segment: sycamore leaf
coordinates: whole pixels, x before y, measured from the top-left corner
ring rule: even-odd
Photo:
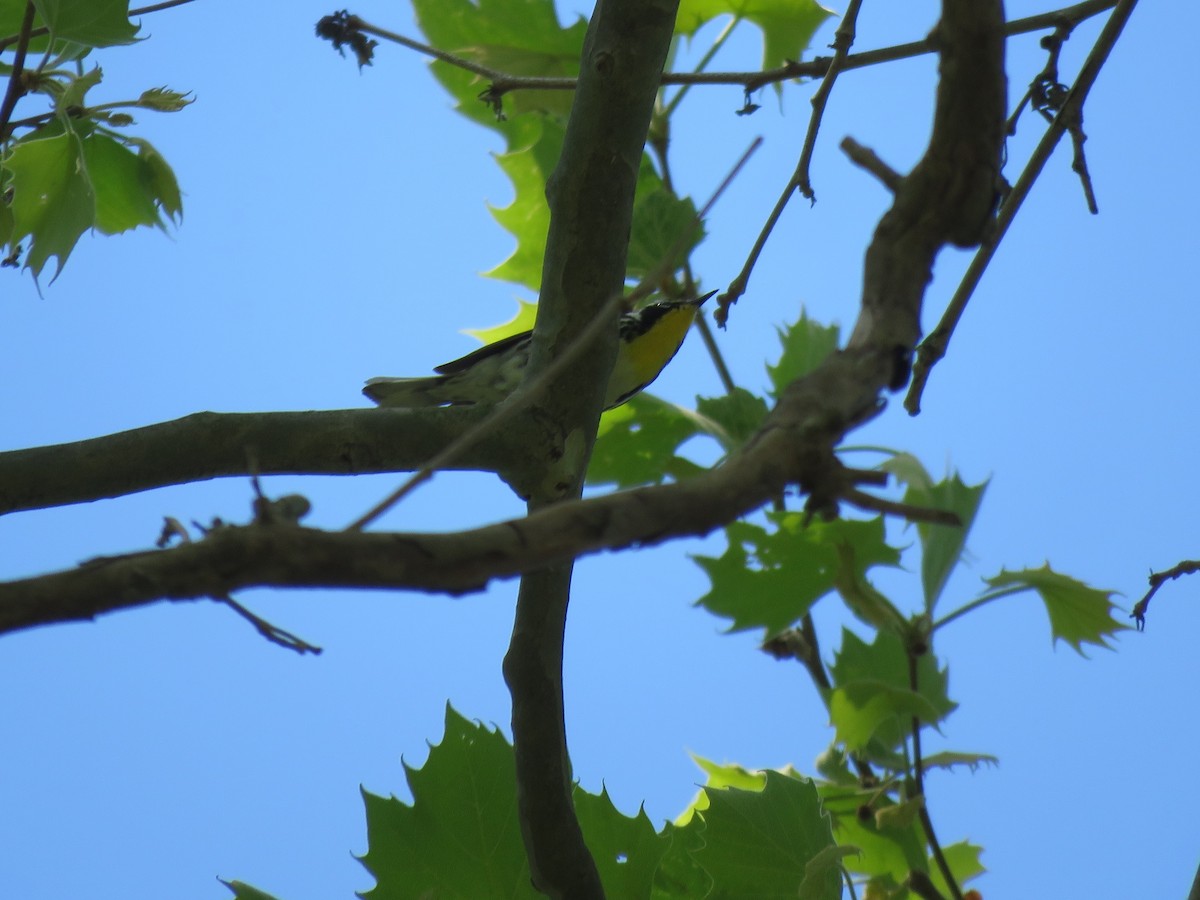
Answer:
[[[163,156],[146,140],[138,138],[125,138],[127,144],[138,148],[138,155],[142,165],[141,177],[158,208],[167,213],[171,220],[178,222],[182,219],[182,204],[181,193],[174,172]]]
[[[1052,570],[1047,563],[1040,568],[1010,572],[1006,570],[985,582],[993,588],[1026,587],[1036,590],[1046,606],[1054,641],[1062,639],[1081,655],[1086,656],[1082,647],[1084,642],[1109,649],[1106,639],[1129,627],[1112,615],[1118,608],[1111,600],[1113,592],[1092,588],[1080,581]]]
[[[509,206],[491,210],[497,221],[517,239],[517,247],[510,258],[486,274],[538,290],[549,217],[545,196],[546,179],[557,164],[572,96],[570,91],[517,91],[503,98],[506,117],[501,120],[478,96],[487,85],[476,74],[439,62],[432,63],[433,73],[457,101],[457,110],[477,123],[503,134],[508,149],[496,159],[514,186],[514,198]],[[560,27],[552,0],[487,0],[477,4],[467,0],[413,0],[418,23],[430,43],[511,75],[577,75],[586,23],[579,19],[569,29]]]
[[[892,818],[891,827],[882,828],[876,823],[880,811],[897,808],[897,804],[886,796],[878,796],[878,791],[866,792],[847,797],[845,787],[824,784],[819,789],[825,809],[832,814],[834,835],[839,845],[855,847],[859,853],[846,859],[844,865],[851,871],[871,877],[882,877],[894,884],[900,884],[912,870],[926,871],[925,842],[919,823],[912,822],[902,826],[899,818]]]
[[[565,133],[563,124],[547,118],[527,116],[511,120],[509,131],[509,150],[496,156],[497,163],[509,178],[514,189],[514,198],[507,207],[489,207],[495,220],[515,237],[518,245],[506,260],[484,274],[490,277],[520,284],[535,292],[540,289],[545,244],[549,226],[549,210],[545,195],[546,182],[558,161]]]
[[[676,21],[676,32],[691,37],[704,24],[715,17],[728,14],[754,22],[762,29],[764,46],[763,69],[782,66],[786,60],[797,60],[809,45],[816,30],[832,13],[813,0],[681,0]]]
[[[958,885],[962,885],[984,873],[986,869],[979,860],[984,848],[964,841],[943,847],[943,855]],[[939,867],[930,859],[927,871],[936,888],[945,896],[949,896],[950,892],[941,874]]]
[[[745,522],[733,522],[725,529],[729,547],[721,557],[693,557],[708,575],[713,587],[697,602],[718,615],[732,619],[731,631],[763,627],[768,637],[779,633],[800,619],[819,598],[833,589],[848,548],[858,577],[874,565],[898,565],[899,553],[885,543],[882,519],[804,523],[803,513],[770,514],[773,531]]]
[[[923,767],[926,771],[936,768],[951,769],[957,766],[966,765],[973,773],[980,765],[999,766],[999,759],[993,755],[987,754],[968,753],[955,751],[944,751],[923,757]]]
[[[36,279],[51,256],[57,257],[56,278],[83,232],[94,225],[96,210],[95,194],[85,168],[81,138],[74,132],[59,129],[59,133],[46,137],[37,132],[15,143],[3,165],[11,172],[12,198],[10,207],[13,220],[10,242],[14,245],[26,237],[31,237],[25,263]]]
[[[678,898],[702,898],[711,896],[713,881],[696,859],[695,855],[704,845],[705,822],[698,816],[693,816],[683,825],[666,824],[663,833],[670,838],[670,846],[662,858],[654,877],[654,884],[651,896],[656,900],[674,900]]]
[[[654,271],[670,257],[672,262],[671,270],[676,270],[685,262],[691,252],[703,239],[705,235],[702,223],[696,221],[697,210],[691,198],[679,198],[667,189],[651,165],[647,156],[643,154],[635,198],[626,267],[628,278],[641,278]]]
[[[66,40],[93,47],[100,47],[133,43],[138,30],[128,19],[128,0],[32,0],[41,20],[50,31],[51,37],[57,40]]]
[[[720,427],[697,412],[670,403],[650,394],[642,393],[602,416],[587,474],[588,484],[613,483],[620,487],[659,483],[669,477],[679,480],[703,471],[702,467],[677,454],[681,444],[699,434],[710,434],[727,441]]]
[[[932,489],[934,482],[928,472],[921,463],[914,455],[904,452],[895,452],[877,467],[881,470],[892,474],[902,483],[921,490],[927,491]]]
[[[83,156],[95,198],[95,228],[106,234],[115,234],[143,225],[165,227],[158,209],[159,204],[154,192],[154,171],[143,156],[131,151],[122,143],[102,134],[93,134],[83,141]]]
[[[239,881],[227,881],[221,880],[223,884],[232,891],[236,900],[275,900],[277,899],[273,896],[252,886]]]
[[[705,845],[693,854],[715,883],[709,897],[796,898],[803,883],[811,900],[838,900],[842,894],[839,868],[821,853],[835,846],[829,818],[822,810],[814,783],[768,770],[763,789],[756,791],[705,788],[710,807],[703,813]],[[823,865],[810,879],[808,864],[819,857]]]
[[[95,66],[88,72],[72,77],[65,83],[57,94],[55,106],[61,113],[84,106],[87,92],[102,81],[102,71],[99,66]]]
[[[945,668],[939,670],[935,656],[928,652],[917,658],[917,691],[910,688],[908,659],[901,637],[892,631],[880,630],[870,645],[848,630],[843,630],[843,640],[830,671],[835,688],[830,698],[830,717],[839,739],[855,750],[865,749],[874,738],[887,750],[897,746],[911,730],[911,716],[918,716],[923,725],[936,726],[958,706],[947,695],[948,674]]]
[[[644,811],[640,809],[636,817],[625,816],[615,808],[605,789],[597,796],[576,787],[574,791],[574,806],[587,845],[594,859],[607,897],[650,897],[656,870],[672,842],[669,834],[658,834]]]
[[[720,425],[726,438],[722,443],[724,451],[730,452],[742,445],[758,430],[767,415],[768,409],[765,399],[739,387],[731,393],[714,398],[697,398],[697,411]]]
[[[926,488],[911,482],[903,500],[908,505],[954,512],[962,522],[961,526],[918,523],[917,529],[922,549],[922,585],[924,593],[926,613],[931,616],[950,575],[959,562],[967,538],[987,487],[986,481],[977,485],[966,485],[956,474]]]
[[[517,815],[515,777],[511,747],[499,732],[470,722],[447,705],[445,731],[442,743],[431,747],[428,760],[418,770],[405,764],[406,777],[414,800],[412,804],[363,792],[367,815],[368,851],[360,860],[376,879],[377,885],[365,895],[373,900],[435,896],[443,899],[483,897],[536,898],[525,857]]]
[[[803,311],[800,320],[785,329],[777,329],[782,348],[779,360],[774,366],[768,364],[767,371],[773,386],[772,395],[777,398],[792,381],[811,372],[831,353],[837,350],[839,331],[837,326],[823,326],[809,319]]]
[[[697,793],[690,804],[675,820],[676,825],[682,827],[692,820],[695,814],[708,808],[708,796],[704,788],[718,789],[732,787],[744,790],[762,790],[766,780],[765,772],[761,770],[748,770],[736,764],[719,764],[693,753],[691,759],[707,774],[705,784]]]

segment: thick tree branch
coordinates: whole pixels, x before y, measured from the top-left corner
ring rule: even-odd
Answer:
[[[574,358],[531,403],[531,415],[549,436],[529,448],[544,474],[530,495],[530,515],[552,512],[559,501],[579,499],[617,349],[619,308],[610,299],[622,296],[635,191],[656,94],[673,33],[678,0],[602,0],[596,4],[584,39],[579,78],[559,160],[545,187],[550,217],[526,387],[570,354]],[[605,891],[575,815],[563,705],[562,658],[573,562],[569,555],[546,567],[524,570],[504,672],[513,700],[512,724],[520,825],[534,887],[553,898],[602,900]]]
[[[249,474],[362,474],[418,469],[486,412],[468,408],[414,410],[376,409],[262,413],[197,413],[175,420],[89,440],[0,453],[0,514],[103,499],[169,485]],[[505,437],[513,432],[503,430],[488,434],[458,455],[447,468],[500,471],[511,480],[517,480],[528,465],[528,453]]]
[[[789,387],[755,439],[724,465],[686,481],[557,504],[526,517],[457,533],[401,534],[323,531],[287,524],[218,527],[199,541],[169,549],[92,560],[72,570],[0,584],[0,633],[62,621],[87,620],[104,613],[163,600],[188,600],[226,595],[251,586],[401,588],[460,594],[483,589],[490,580],[565,562],[600,550],[657,544],[675,537],[706,534],[771,500],[790,482],[816,492],[823,506],[835,502],[843,478],[831,452],[847,430],[872,417],[891,370],[891,354],[862,350],[835,354],[816,371]]]
[[[789,386],[757,436],[724,465],[687,481],[559,504],[522,519],[449,535],[333,534],[286,525],[220,529],[193,545],[91,563],[73,570],[0,585],[0,632],[93,616],[162,599],[190,599],[226,594],[251,585],[389,587],[461,593],[481,589],[492,578],[510,576],[601,550],[659,543],[674,537],[705,534],[773,499],[788,483],[799,483],[818,509],[832,506],[845,486],[831,452],[846,432],[877,413],[884,390],[904,380],[906,355],[915,343],[921,297],[937,249],[987,221],[980,188],[994,177],[1002,137],[1004,79],[999,44],[987,41],[988,27],[998,36],[998,2],[947,1],[948,13],[939,33],[946,47],[942,80],[929,152],[906,182],[877,230],[868,255],[862,312],[849,348],[831,357],[813,373]],[[259,448],[262,471],[270,471]]]

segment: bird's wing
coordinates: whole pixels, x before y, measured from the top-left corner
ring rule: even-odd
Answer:
[[[451,375],[465,371],[483,359],[500,354],[530,339],[532,331],[524,331],[485,345],[470,353],[460,358],[435,367],[434,371],[443,375]]]

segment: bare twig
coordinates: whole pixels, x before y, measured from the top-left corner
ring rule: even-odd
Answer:
[[[258,616],[228,595],[218,595],[212,598],[228,606],[252,625],[265,638],[270,642],[303,655],[307,653],[318,655],[322,652],[322,648],[311,644],[291,633],[277,626]]]
[[[1097,39],[1061,109],[1035,149],[1016,183],[1002,205],[989,235],[977,251],[937,326],[919,347],[912,380],[904,405],[912,416],[920,412],[921,398],[933,366],[944,356],[955,328],[1007,230],[1060,139],[1080,113],[1085,100],[1135,6],[1138,0],[1119,0]]]
[[[1150,589],[1134,607],[1129,617],[1136,619],[1136,626],[1139,631],[1145,628],[1145,617],[1149,603],[1152,598],[1167,580],[1171,580],[1200,571],[1200,560],[1184,560],[1168,570],[1150,574],[1149,579]]]
[[[852,162],[875,176],[890,192],[895,193],[899,190],[902,176],[888,165],[871,149],[860,144],[851,137],[845,137],[839,146]]]
[[[858,508],[883,514],[897,516],[913,522],[961,527],[962,522],[958,515],[951,511],[921,507],[888,500],[871,495],[852,488],[843,492],[842,497],[845,501]]]
[[[856,22],[862,0],[850,0],[835,35],[832,46],[835,52],[818,89],[811,98],[812,113],[793,180],[796,187],[805,198],[815,202],[815,195],[811,185],[810,172],[811,160],[824,111],[838,76],[844,67],[849,50],[853,44],[856,32]]]

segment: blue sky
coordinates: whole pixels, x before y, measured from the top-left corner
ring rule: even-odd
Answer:
[[[390,46],[362,74],[311,35],[323,5],[198,3],[144,19],[145,44],[103,54],[105,100],[161,84],[195,93],[197,103],[178,115],[141,117],[140,129],[172,162],[185,193],[185,222],[175,233],[84,238],[59,280],[38,295],[27,276],[0,272],[0,447],[10,449],[92,437],[203,411],[321,410],[363,405],[360,382],[373,375],[420,374],[476,345],[459,331],[508,319],[523,289],[478,277],[512,250],[485,204],[506,205],[511,191],[491,158],[499,142],[458,115],[419,57]],[[4,765],[0,769],[0,881],[14,897],[221,898],[218,877],[248,881],[289,900],[347,897],[372,881],[351,855],[367,849],[359,789],[406,795],[400,758],[417,765],[440,735],[446,700],[467,716],[507,727],[509,703],[499,670],[511,622],[515,582],[458,600],[416,594],[251,591],[238,599],[326,650],[306,659],[269,645],[216,603],[165,605],[6,637],[0,647]],[[898,402],[851,441],[909,449],[937,474],[953,466],[971,483],[991,479],[964,570],[943,602],[971,597],[981,576],[1044,562],[1136,602],[1148,572],[1196,556],[1197,433],[1188,399],[1200,377],[1194,259],[1197,253],[1193,42],[1200,12],[1193,4],[1141,4],[1086,107],[1087,152],[1102,215],[1088,215],[1065,147],[1054,156],[991,266],[914,420]],[[944,726],[944,746],[999,755],[999,769],[929,777],[929,801],[942,838],[983,844],[985,897],[1184,896],[1198,857],[1193,815],[1200,793],[1189,773],[1200,614],[1195,577],[1162,590],[1143,634],[1128,633],[1089,661],[1050,641],[1045,612],[1033,597],[998,603],[938,634],[957,709]],[[621,810],[672,819],[690,800],[701,777],[687,753],[754,767],[792,764],[806,772],[832,735],[804,671],[758,654],[755,634],[723,635],[724,623],[691,606],[708,584],[687,554],[722,550],[720,537],[582,561],[577,570],[565,662],[569,736],[577,776],[590,791],[605,785]],[[865,245],[889,197],[835,148],[849,133],[901,170],[915,162],[928,136],[935,63],[929,58],[844,74],[827,112],[812,170],[819,203],[791,205],[720,341],[738,383],[762,390],[778,325],[799,315],[852,325]],[[732,279],[793,164],[807,122],[809,86],[788,86],[781,105],[766,91],[757,115],[737,118],[737,88],[692,92],[675,130],[675,182],[703,199],[754,136],[767,142],[716,210],[695,264],[709,290]],[[165,514],[184,520],[246,519],[252,493],[243,478],[0,518],[0,578],[21,577],[152,544]],[[519,514],[518,501],[486,475],[440,475],[384,520],[386,529],[453,529]],[[398,483],[401,475],[343,479],[267,478],[267,492],[307,494],[316,526],[341,527]],[[865,5],[857,42],[864,49],[920,38],[933,23],[937,4]],[[654,390],[677,403],[721,391],[698,339],[689,341]],[[970,255],[949,251],[939,259],[924,321],[932,328]],[[1010,44],[1011,102],[1043,64],[1035,35]],[[748,26],[716,61],[718,69],[756,65],[758,35]],[[416,34],[405,7],[371,2],[352,10],[388,28]],[[830,657],[845,615],[828,599],[815,612]],[[1073,74],[1100,26],[1092,22],[1067,42],[1063,73]],[[1041,130],[1027,117],[1009,151],[1018,166]],[[885,583],[899,603],[916,601],[916,576]],[[1012,18],[1051,8],[1024,1],[1007,4]]]

